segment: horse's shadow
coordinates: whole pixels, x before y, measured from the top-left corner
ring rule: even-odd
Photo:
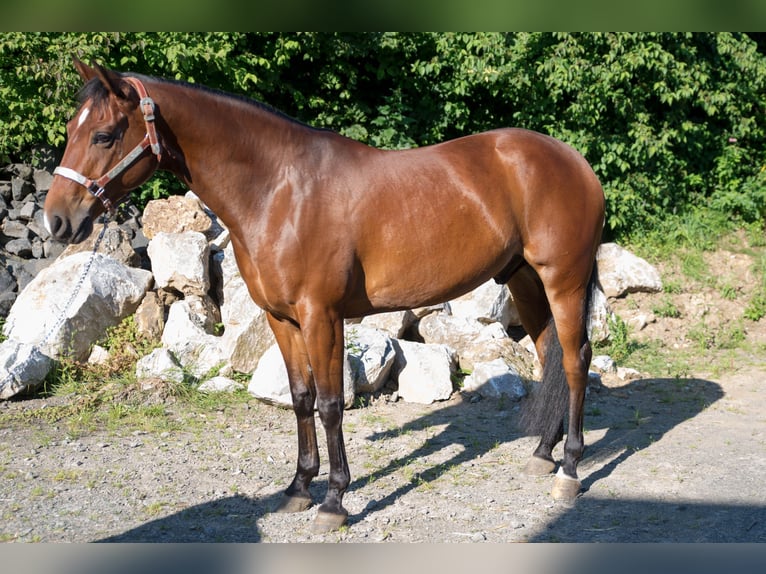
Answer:
[[[716,383],[699,379],[644,379],[634,381],[620,388],[600,388],[591,392],[586,402],[585,427],[593,431],[607,429],[601,438],[588,444],[581,466],[592,469],[581,477],[584,492],[608,476],[626,460],[659,440],[670,430],[693,417],[723,396],[722,388]],[[496,400],[474,401],[465,396],[463,401],[451,401],[449,406],[431,411],[399,428],[379,432],[366,437],[369,441],[384,441],[403,433],[441,428],[417,448],[352,481],[349,490],[359,489],[370,482],[398,472],[405,466],[418,460],[422,468],[422,461],[452,445],[460,446],[459,452],[447,460],[424,470],[414,479],[401,483],[380,498],[370,500],[362,511],[349,516],[349,527],[362,520],[368,513],[380,511],[420,485],[433,481],[460,465],[478,459],[501,444],[526,438],[516,424],[518,409]],[[256,499],[238,495],[201,504],[101,540],[107,542],[197,542],[201,541],[260,542],[258,521],[279,505],[279,493]],[[326,483],[315,480],[311,490],[315,499],[321,499]],[[537,442],[531,441],[529,455]]]
[[[587,492],[594,484],[610,475],[625,460],[656,442],[666,433],[681,423],[694,417],[708,406],[723,397],[723,391],[717,383],[700,379],[646,379],[636,380],[622,387],[612,389],[601,386],[593,390],[586,401],[585,428],[592,431],[607,429],[603,437],[590,444],[586,438],[586,452],[579,468],[597,467],[593,472],[582,472],[582,491]],[[472,460],[478,459],[499,444],[522,439],[525,435],[515,422],[519,416],[493,417],[506,422],[505,427],[498,423],[491,433],[484,427],[480,433],[471,434],[470,423],[498,401],[465,401],[419,418],[401,428],[374,434],[370,438],[374,440],[384,440],[405,432],[444,426],[443,430],[428,440],[420,447],[403,457],[393,460],[383,468],[355,479],[349,489],[360,487],[368,481],[393,473],[412,462],[431,456],[450,444],[459,444],[463,449],[450,459],[434,466],[381,498],[370,502],[366,509],[380,510],[423,483],[433,481],[452,469]],[[349,516],[350,524],[364,516]],[[537,444],[536,440],[530,444],[529,456]],[[484,416],[485,421],[494,418]],[[609,461],[599,467],[600,462]]]

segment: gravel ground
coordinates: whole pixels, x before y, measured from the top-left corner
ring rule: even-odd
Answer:
[[[701,378],[621,380],[605,377],[603,386],[589,390],[586,409],[586,455],[579,468],[585,491],[572,506],[556,504],[549,495],[553,477],[526,477],[521,471],[537,440],[515,430],[520,405],[456,394],[451,400],[427,406],[381,400],[346,412],[344,425],[352,482],[344,501],[350,514],[347,528],[316,536],[309,531],[317,506],[298,514],[271,513],[295,470],[296,448],[293,413],[248,399],[211,412],[178,402],[163,405],[170,430],[132,430],[116,425],[73,432],[66,421],[4,425],[0,432],[0,537],[7,541],[76,542],[304,542],[766,542],[766,494],[762,479],[766,472],[766,396],[761,389],[766,365],[755,364],[715,381]],[[76,398],[15,400],[0,404],[0,414],[49,408]],[[314,501],[322,501],[328,469],[323,443],[319,443],[323,465],[313,487]]]

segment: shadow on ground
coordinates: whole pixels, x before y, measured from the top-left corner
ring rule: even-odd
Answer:
[[[676,542],[747,542],[766,541],[766,508],[759,506],[739,506],[708,504],[669,503],[665,501],[604,499],[588,495],[587,491],[610,474],[630,457],[660,440],[669,430],[694,417],[724,395],[718,383],[698,379],[642,379],[619,388],[605,388],[591,392],[586,404],[586,429],[607,429],[602,438],[587,446],[586,456],[610,461],[582,479],[585,493],[571,510],[562,514],[536,536],[535,541]],[[495,415],[504,405],[496,402],[464,400],[415,419],[403,427],[371,435],[367,438],[374,441],[389,439],[398,433],[433,428],[443,429],[418,448],[367,475],[356,478],[348,490],[359,488],[367,482],[395,472],[410,462],[430,455],[453,443],[462,445],[461,452],[446,462],[434,466],[376,500],[371,500],[362,512],[349,517],[350,529],[372,511],[379,511],[424,482],[434,481],[449,470],[480,457],[499,444],[520,439],[524,436],[508,422],[517,419],[516,413],[500,418]],[[259,542],[258,521],[279,503],[277,494],[261,500],[238,495],[195,506],[102,540],[108,542]],[[326,485],[317,480],[312,489],[316,500],[322,498]],[[588,516],[586,525],[580,517]]]

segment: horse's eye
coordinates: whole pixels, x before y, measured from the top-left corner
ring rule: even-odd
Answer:
[[[92,143],[95,145],[110,146],[114,141],[114,135],[110,133],[106,132],[97,132],[92,139]]]

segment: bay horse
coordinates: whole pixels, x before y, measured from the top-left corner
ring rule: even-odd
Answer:
[[[583,454],[583,411],[588,369],[592,353],[585,324],[596,274],[595,257],[604,223],[605,198],[600,183],[586,160],[571,147],[551,137],[523,129],[498,129],[412,150],[380,150],[331,132],[307,126],[259,102],[196,85],[110,70],[75,60],[74,65],[85,83],[79,95],[80,108],[67,124],[67,145],[45,203],[45,224],[55,239],[76,244],[90,235],[95,221],[160,169],[170,171],[203,200],[229,229],[237,264],[254,301],[265,310],[287,367],[298,436],[297,470],[277,510],[296,513],[312,506],[309,485],[320,465],[314,415],[315,405],[326,434],[330,470],[326,495],[316,514],[314,531],[335,530],[348,520],[342,500],[350,480],[342,429],[343,409],[344,318],[430,305],[456,298],[492,278],[509,286],[525,329],[534,341],[544,371],[530,418],[537,419],[540,441],[525,470],[531,474],[548,474],[557,468],[551,451],[563,438],[565,416],[569,419],[562,463],[553,481],[553,498],[572,502],[580,490],[576,467]]]

